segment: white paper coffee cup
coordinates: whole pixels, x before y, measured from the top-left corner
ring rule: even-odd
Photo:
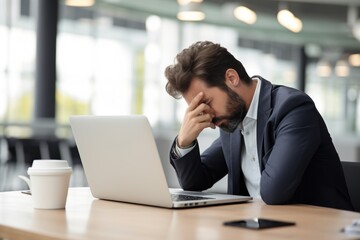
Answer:
[[[72,171],[68,164],[66,160],[34,160],[32,166],[28,168],[28,173],[30,177],[30,185],[33,203],[33,207],[37,209],[61,209],[65,208],[69,185],[71,175]]]

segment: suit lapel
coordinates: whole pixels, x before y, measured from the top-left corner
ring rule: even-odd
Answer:
[[[236,130],[234,133],[230,134],[230,163],[231,169],[229,169],[229,176],[231,179],[229,187],[229,193],[233,194],[248,195],[243,176],[241,168],[241,150],[243,138],[239,130]],[[257,142],[259,161],[261,172],[264,168],[261,160],[263,155],[263,144],[264,128],[266,124],[268,118],[272,110],[271,107],[271,100],[272,84],[268,81],[259,76],[255,76],[262,80],[261,85],[259,101],[258,109],[257,130]]]

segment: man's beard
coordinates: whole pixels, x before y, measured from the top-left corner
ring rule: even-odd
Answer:
[[[228,93],[228,98],[226,106],[226,109],[229,114],[226,116],[221,116],[213,118],[212,121],[215,124],[220,121],[226,119],[224,120],[227,120],[218,127],[225,131],[231,133],[235,131],[238,126],[243,120],[245,117],[247,113],[246,105],[243,99],[236,93],[232,90],[229,88],[227,86],[225,91]]]

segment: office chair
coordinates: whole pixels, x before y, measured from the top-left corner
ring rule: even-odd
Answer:
[[[360,162],[348,162],[342,161],[342,166],[346,181],[348,188],[349,194],[354,208],[356,212],[360,212]]]

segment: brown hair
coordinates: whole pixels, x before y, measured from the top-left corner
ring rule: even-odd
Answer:
[[[236,70],[241,80],[246,83],[250,83],[251,80],[241,62],[236,59],[232,54],[228,52],[226,48],[222,47],[218,44],[213,43],[209,41],[200,42],[200,41],[191,45],[190,47],[185,49],[176,56],[176,63],[167,67],[165,70],[165,75],[168,80],[166,87],[166,91],[175,98],[180,98],[182,94],[187,91],[193,78],[196,77],[202,79],[210,87],[218,86],[223,89],[226,87],[225,82],[225,74],[227,69],[231,68]]]

